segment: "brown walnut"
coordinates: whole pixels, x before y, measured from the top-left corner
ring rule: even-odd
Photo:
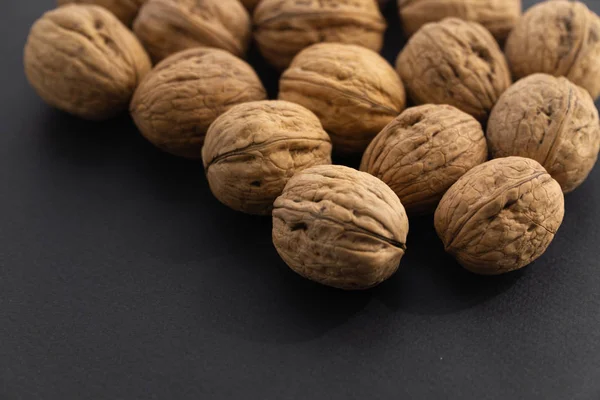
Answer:
[[[586,91],[562,77],[558,78],[545,74],[534,74],[519,81],[509,88],[501,97],[491,113],[487,129],[487,137],[492,157],[520,156],[534,159],[542,164],[553,178],[557,180],[565,193],[573,190],[585,180],[596,162],[600,148],[600,127],[597,110],[591,97]]]
[[[69,113],[89,120],[100,120],[109,118],[127,109],[130,100],[138,84],[151,67],[150,60],[141,45],[132,33],[110,12],[100,6],[72,4],[64,6],[48,12],[35,22],[31,29],[24,51],[24,63],[26,76],[32,86],[43,100],[52,106]]]
[[[174,53],[194,47],[211,47],[223,49],[239,57],[245,56],[251,33],[251,27],[250,16],[242,4],[237,0],[148,0],[141,9],[134,23],[133,28],[155,62],[159,61]]]
[[[221,114],[237,104],[266,99],[266,92],[260,80],[250,65],[224,50],[207,48],[195,48],[172,55],[157,65],[146,77],[135,92],[130,108],[132,116],[142,134],[156,146],[172,154],[189,158],[200,158],[205,135],[211,123]]]
[[[141,6],[147,0],[58,0],[58,5],[62,5],[74,3],[83,4],[89,4],[101,6],[109,10],[126,25],[130,26],[135,18]]]
[[[397,194],[409,215],[415,215],[433,213],[442,196],[462,175],[475,166],[486,161],[488,155],[485,137],[480,123],[471,116],[449,105],[425,105],[407,109],[383,129],[370,144],[363,156],[361,170],[370,173],[383,181]]]
[[[381,181],[371,175],[343,166],[317,166],[298,173],[289,181],[280,197],[275,201],[273,213],[273,242],[279,254],[289,267],[302,276],[325,285],[348,290],[366,289],[377,285],[390,277],[397,269],[406,249],[406,239],[408,232],[408,220],[401,202],[391,189]]]
[[[368,49],[354,45],[330,43],[322,43],[311,46],[299,53],[290,66],[281,76],[279,98],[301,104],[314,112],[320,119],[333,141],[335,151],[343,153],[361,153],[377,133],[405,108],[405,92],[402,82],[392,67],[378,54]]]
[[[300,105],[283,101],[260,101],[246,103],[235,106],[215,120],[209,129],[202,152],[202,156],[208,181],[212,192],[219,201],[235,210],[253,214],[265,215],[270,214],[274,201],[281,193],[286,183],[295,173],[311,166],[331,163],[331,142],[316,116],[311,112]]]
[[[386,24],[377,4],[374,0],[262,0],[254,12],[255,38],[262,54],[271,64],[280,69],[286,68],[290,63],[296,54],[306,47],[319,42],[336,42],[360,45],[371,49],[377,52],[381,49]]]
[[[538,4],[527,10],[510,35],[507,41],[505,50],[513,75],[517,79],[535,73],[545,73],[555,76],[564,76],[574,83],[586,89],[594,99],[600,95],[600,18],[580,2],[556,0]]]
[[[531,263],[543,254],[553,239],[562,221],[564,214],[564,199],[560,186],[537,161],[519,157],[508,157],[493,160],[472,168],[451,187],[443,197],[435,213],[435,228],[447,251],[455,257],[461,265],[473,272],[485,275],[496,275],[519,269]]]
[[[427,24],[412,37],[398,57],[396,68],[406,86],[409,95],[416,104],[449,104],[473,116],[480,121],[485,121],[490,111],[502,92],[511,84],[510,73],[505,59],[497,43],[488,31],[478,23],[465,21],[454,18],[447,18],[440,22]]]

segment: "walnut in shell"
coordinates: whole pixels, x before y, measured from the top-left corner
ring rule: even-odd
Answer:
[[[260,80],[250,65],[224,50],[207,48],[194,48],[173,55],[162,61],[146,77],[135,92],[130,108],[132,116],[142,134],[156,146],[172,154],[189,158],[200,158],[205,135],[211,123],[221,114],[237,104],[266,99],[266,92]]]
[[[320,119],[332,139],[335,151],[343,153],[361,153],[377,133],[405,108],[405,92],[402,82],[391,66],[380,56],[371,50],[354,45],[331,43],[322,43],[311,46],[300,53],[281,77],[279,98],[301,104],[313,111]]]
[[[346,43],[364,46],[378,52],[382,46],[386,23],[375,0],[262,0],[254,12],[255,38],[262,54],[275,68],[283,69],[288,66],[296,54],[306,47],[319,42],[335,42]]]
[[[289,267],[302,276],[325,285],[348,290],[365,289],[375,286],[387,279],[397,270],[401,259],[405,252],[408,229],[408,220],[401,202],[391,189],[381,181],[366,173],[342,166],[317,166],[305,170],[297,174],[289,181],[280,197],[275,201],[273,213],[273,242],[279,254]]]
[[[571,192],[584,181],[596,162],[600,148],[600,127],[597,110],[591,97],[586,91],[562,77],[558,78],[545,74],[534,74],[519,81],[509,88],[501,97],[491,113],[487,129],[487,137],[492,157],[520,156],[531,158],[541,163],[552,176],[561,186],[564,192]]]
[[[202,152],[202,156],[208,181],[212,192],[219,201],[233,209],[247,213],[263,215],[270,214],[274,201],[281,193],[286,183],[295,173],[311,166],[331,163],[331,142],[316,116],[304,107],[293,103],[282,101],[260,101],[246,103],[235,106],[215,120],[209,129]]]
[[[134,23],[133,28],[155,62],[159,61],[174,53],[194,47],[211,47],[223,49],[239,57],[243,56],[246,52],[251,33],[251,27],[250,16],[242,4],[237,0],[148,0],[141,9]]]
[[[435,213],[435,228],[447,251],[451,254],[467,269],[478,274],[495,275],[519,269],[531,263],[543,254],[553,239],[562,221],[564,214],[564,198],[560,186],[537,161],[519,157],[508,157],[493,160],[472,168],[451,187],[443,197]]]
[[[25,73],[31,85],[45,102],[61,110],[86,119],[95,120],[107,119],[127,109],[130,100],[138,84],[151,67],[150,60],[141,45],[132,33],[111,13],[102,7],[91,5],[66,5],[46,13],[34,23],[26,43],[24,53]]]
[[[58,0],[59,5],[71,4],[71,3],[99,5],[107,9],[120,19],[125,25],[130,26],[138,13],[139,9],[146,0]]]
[[[510,73],[505,59],[497,43],[488,31],[478,23],[465,21],[454,18],[447,18],[440,22],[427,24],[412,37],[398,57],[396,68],[406,85],[409,96],[416,104],[450,104],[484,122],[502,92],[511,84]]]
[[[600,18],[581,2],[556,0],[542,3],[529,8],[509,36],[505,50],[513,75],[517,79],[535,73],[545,73],[556,76],[565,76],[574,83],[586,89],[595,98],[600,95]]]
[[[370,173],[383,181],[397,194],[409,215],[433,213],[442,196],[462,175],[475,166],[485,162],[488,154],[485,137],[480,123],[471,116],[449,105],[424,105],[407,109],[383,129],[370,144],[363,156],[361,170]]]

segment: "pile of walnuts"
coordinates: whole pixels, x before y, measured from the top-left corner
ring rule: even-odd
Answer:
[[[600,95],[600,18],[579,1],[556,0],[541,3],[522,13],[521,0],[398,0],[398,9],[405,33],[411,37],[392,67],[380,54],[387,24],[375,0],[58,0],[60,7],[43,15],[32,27],[24,51],[25,73],[31,85],[45,102],[63,111],[88,120],[105,120],[128,110],[142,135],[157,147],[176,156],[202,160],[210,190],[220,202],[239,212],[272,216],[274,247],[290,268],[306,278],[341,289],[367,289],[393,276],[406,250],[410,216],[433,214],[434,226],[447,252],[467,269],[478,274],[495,275],[522,268],[542,255],[553,239],[564,217],[564,195],[582,185],[596,162],[600,148],[600,122],[594,99]],[[253,39],[265,60],[281,73],[278,99],[269,100],[259,76],[244,58]],[[359,170],[332,164],[332,155],[363,155]]]

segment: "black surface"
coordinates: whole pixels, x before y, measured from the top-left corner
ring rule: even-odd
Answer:
[[[271,219],[240,215],[222,206],[210,195],[200,163],[180,160],[159,152],[139,136],[127,116],[101,125],[80,121],[45,106],[28,86],[22,71],[22,48],[30,25],[43,11],[53,6],[53,0],[4,1],[0,29],[2,69],[0,124],[0,400],[33,399],[425,399],[600,399],[600,264],[598,260],[600,201],[600,171],[597,167],[585,184],[566,198],[567,218],[545,256],[521,272],[488,280],[465,272],[445,253],[428,218],[412,220],[407,252],[400,271],[389,281],[369,292],[349,293],[318,286],[291,273],[276,254],[270,239]],[[390,23],[385,54],[391,61],[397,54],[402,41],[394,6],[387,8]],[[263,66],[258,68],[272,95],[278,86],[273,71]],[[600,1],[586,1],[598,13]]]

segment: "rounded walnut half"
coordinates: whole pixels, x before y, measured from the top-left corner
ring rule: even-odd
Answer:
[[[519,269],[531,263],[543,254],[553,239],[562,221],[564,214],[564,199],[560,186],[537,161],[519,157],[508,157],[493,160],[472,168],[451,187],[443,197],[435,213],[435,228],[447,251],[451,254],[467,269],[478,274],[495,275]]]
[[[485,137],[480,123],[471,116],[451,106],[445,105],[425,105],[407,109],[383,129],[370,144],[363,156],[361,170],[370,173],[383,181],[397,194],[409,215],[433,213],[443,195],[462,175],[475,166],[485,162],[488,154]]]
[[[263,215],[270,214],[274,201],[281,193],[288,180],[297,172],[312,166],[331,163],[331,142],[316,116],[310,111],[299,105],[283,101],[259,101],[237,105],[216,119],[209,129],[202,152],[202,156],[208,181],[212,192],[219,201],[233,209],[247,213]]]
[[[120,19],[125,25],[130,26],[135,18],[141,6],[146,0],[57,0],[58,6],[72,3],[83,4],[89,4],[101,6],[107,9]]]
[[[300,53],[281,77],[279,98],[301,104],[314,112],[319,118],[332,139],[335,151],[343,153],[361,153],[376,134],[405,108],[405,92],[402,82],[392,67],[378,54],[368,49],[354,45],[331,43],[322,43],[311,46]]]
[[[135,92],[130,108],[133,119],[143,135],[156,146],[172,154],[189,158],[200,158],[205,135],[212,122],[221,114],[237,104],[266,99],[266,92],[260,80],[250,65],[224,50],[207,48],[195,48],[172,55],[157,65],[146,77]]]
[[[30,31],[24,51],[24,63],[26,75],[31,85],[45,102],[61,110],[86,119],[95,120],[107,119],[127,109],[130,100],[138,84],[151,67],[150,60],[141,45],[132,33],[112,14],[104,8],[98,6],[73,4],[64,6],[48,12],[35,22]]]

